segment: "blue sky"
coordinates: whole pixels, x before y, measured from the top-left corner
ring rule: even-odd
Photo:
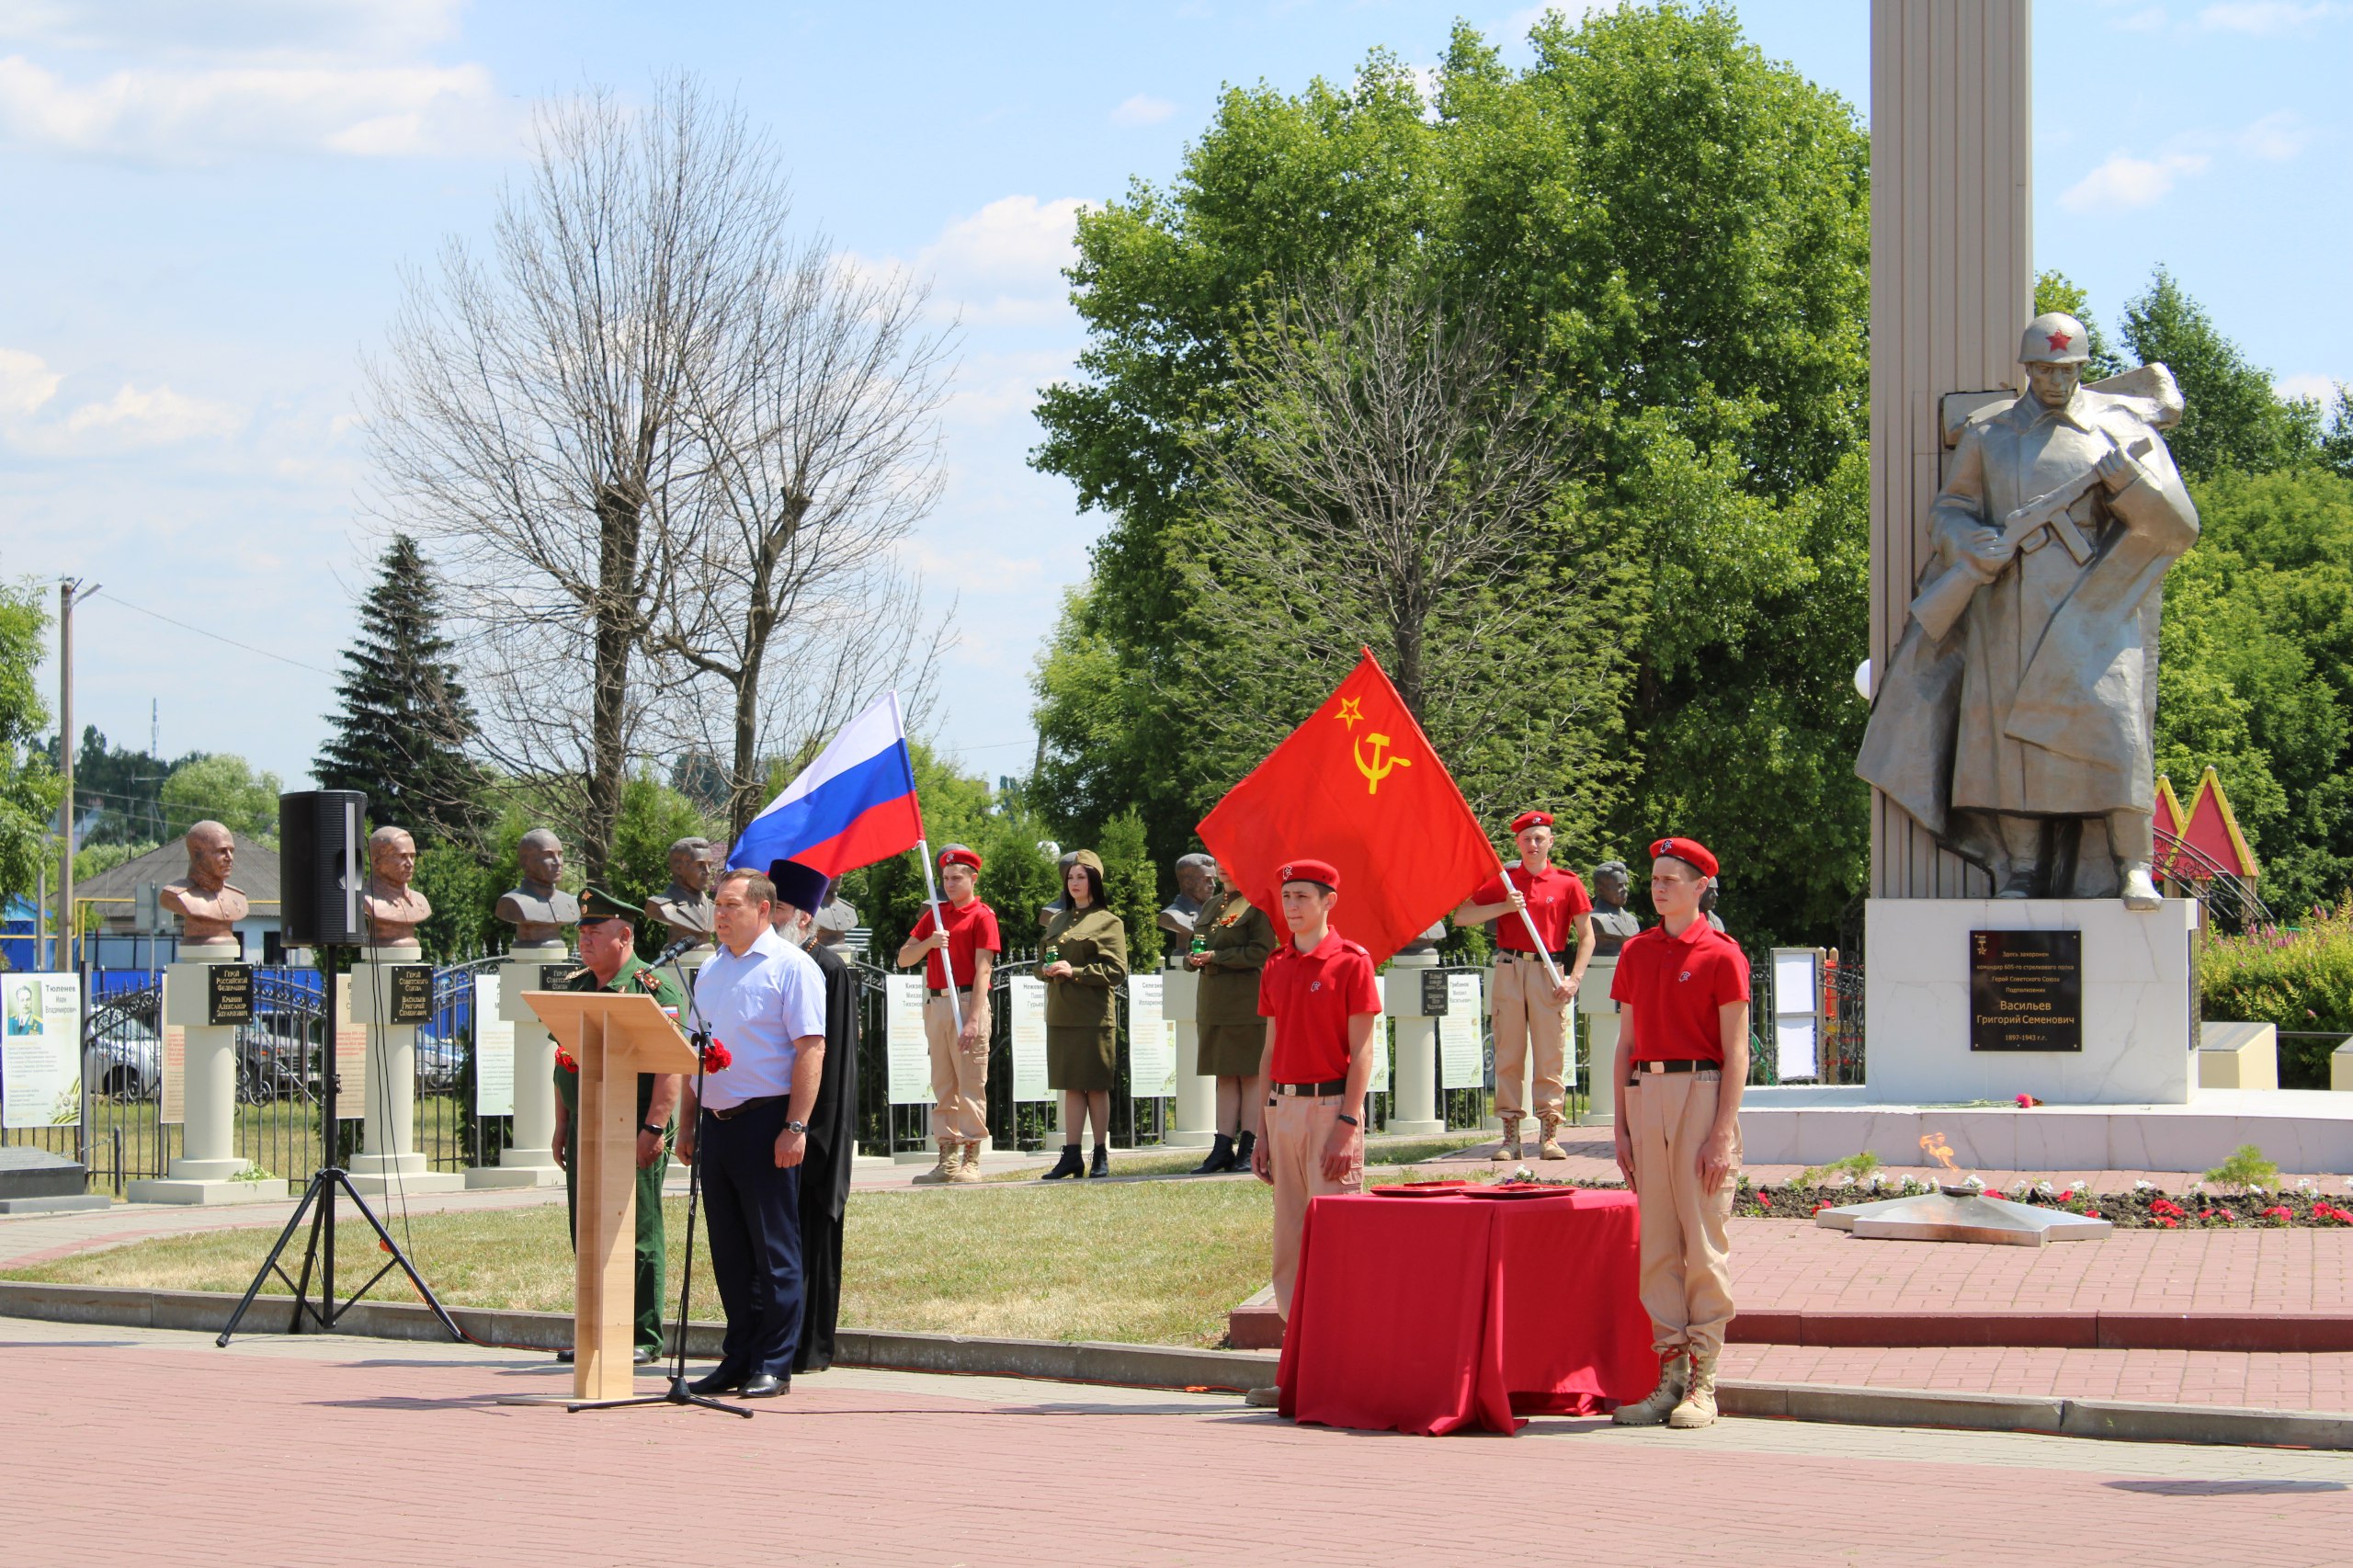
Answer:
[[[143,745],[154,702],[165,752],[233,751],[300,785],[323,733],[352,595],[370,574],[369,476],[355,420],[360,357],[377,348],[404,267],[429,261],[444,235],[481,233],[533,99],[597,83],[640,94],[656,70],[685,69],[739,98],[788,161],[801,221],[863,258],[911,265],[963,319],[962,364],[947,423],[948,489],[911,551],[932,589],[960,597],[939,740],[987,775],[1027,767],[1029,665],[1100,527],[1060,481],[1029,472],[1034,390],[1064,371],[1083,339],[1059,278],[1075,207],[1170,176],[1224,84],[1344,79],[1372,46],[1430,62],[1459,14],[1524,55],[1529,11],[1398,3],[828,6],[460,3],[456,0],[0,0],[0,574],[89,577],[107,590],[77,618],[77,718]],[[2352,225],[2343,80],[2353,59],[2353,4],[2334,0],[2043,0],[2036,17],[2037,259],[2086,283],[2108,325],[2162,261],[2286,387],[2316,391],[2353,376],[2353,312],[2344,278]],[[1753,0],[1735,8],[1758,44],[1868,111],[1865,0]]]

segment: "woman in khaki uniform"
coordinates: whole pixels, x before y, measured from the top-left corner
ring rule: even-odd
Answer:
[[[1069,907],[1057,913],[1045,930],[1042,946],[1047,959],[1035,972],[1045,983],[1049,1087],[1062,1091],[1063,1125],[1068,1138],[1057,1165],[1043,1179],[1108,1176],[1107,1149],[1110,1092],[1115,1084],[1117,995],[1128,974],[1124,924],[1105,903],[1101,858],[1090,850],[1080,850],[1065,873]],[[1090,1168],[1081,1166],[1079,1138],[1090,1115],[1096,1131]]]
[[[1194,1174],[1250,1170],[1256,1136],[1245,1128],[1245,1108],[1252,1103],[1265,1044],[1266,1021],[1258,1013],[1260,971],[1276,944],[1275,929],[1267,915],[1250,904],[1235,887],[1230,868],[1218,866],[1219,888],[1195,918],[1195,949],[1185,960],[1188,968],[1200,972],[1197,1004],[1199,1071],[1216,1079],[1216,1116],[1214,1146]]]

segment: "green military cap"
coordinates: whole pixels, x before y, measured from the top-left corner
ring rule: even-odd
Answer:
[[[602,887],[590,885],[584,889],[580,900],[581,913],[580,923],[585,925],[612,919],[622,919],[635,922],[640,918],[641,910],[639,904],[617,896]]]

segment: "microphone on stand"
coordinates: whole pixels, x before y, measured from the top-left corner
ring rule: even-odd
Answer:
[[[653,962],[655,967],[671,961],[701,943],[699,937],[689,937],[676,941],[663,950]]]

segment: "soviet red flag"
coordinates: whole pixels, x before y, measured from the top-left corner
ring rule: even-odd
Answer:
[[[1328,699],[1201,821],[1197,831],[1211,854],[1236,874],[1245,895],[1281,927],[1278,868],[1293,858],[1311,858],[1332,862],[1343,883],[1332,924],[1382,962],[1498,871],[1499,860],[1455,782],[1372,654],[1366,649],[1358,665]]]

